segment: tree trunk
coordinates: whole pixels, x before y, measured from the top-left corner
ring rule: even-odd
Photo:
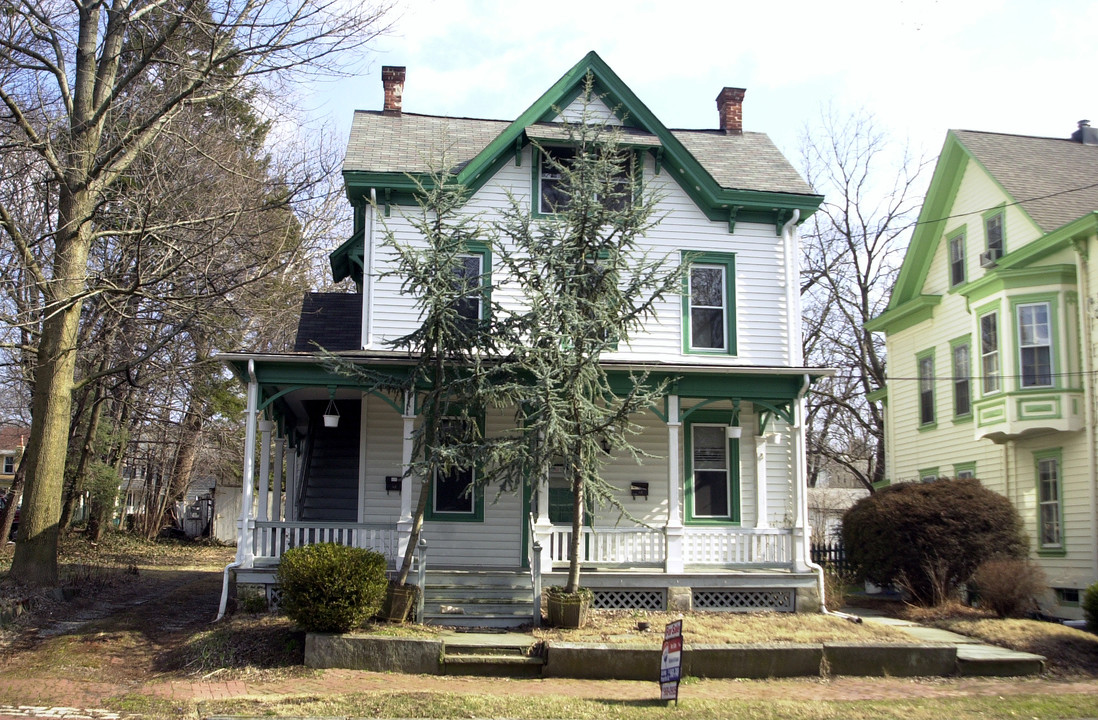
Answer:
[[[0,514],[0,546],[4,545],[10,535],[14,519],[16,509],[19,505],[23,489],[25,478],[26,452],[24,452],[7,495],[8,502],[4,510]]]
[[[569,552],[569,567],[567,583],[565,587],[565,593],[573,593],[578,591],[580,587],[580,552],[583,540],[583,529],[585,521],[585,506],[584,497],[586,490],[581,465],[573,468],[575,475],[572,482],[573,500],[572,534]]]
[[[84,486],[88,465],[95,452],[95,441],[98,431],[104,397],[102,383],[96,383],[92,405],[77,467],[74,473],[71,490],[66,494],[58,527],[64,531],[70,523],[76,499],[82,491]]]
[[[25,494],[17,543],[10,572],[11,579],[24,584],[39,586],[55,586],[59,582],[57,556],[59,536],[58,525],[71,419],[71,406],[76,356],[76,340],[79,324],[90,237],[90,229],[84,219],[91,215],[92,205],[86,190],[76,196],[66,193],[63,184],[58,206],[62,229],[56,235],[56,259],[50,295],[52,302],[61,305],[54,311],[48,306],[43,324],[34,384],[32,407],[31,441],[27,449]]]

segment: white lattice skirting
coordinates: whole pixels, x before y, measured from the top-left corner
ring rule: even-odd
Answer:
[[[770,590],[696,589],[693,592],[693,607],[697,610],[710,610],[730,612],[749,612],[758,611],[795,612],[795,591],[790,589]]]

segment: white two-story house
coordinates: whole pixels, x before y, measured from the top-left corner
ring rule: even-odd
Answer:
[[[471,191],[466,210],[490,221],[515,196],[536,216],[547,211],[554,178],[541,163],[541,150],[560,146],[562,118],[576,119],[585,77],[593,73],[600,120],[620,127],[647,188],[658,192],[660,223],[645,239],[646,248],[675,262],[691,262],[683,295],[667,300],[634,338],[603,358],[610,374],[644,370],[674,380],[662,402],[638,419],[643,430],[635,441],[652,457],[612,459],[605,471],[621,502],[641,524],[625,521],[614,508],[596,509],[585,530],[582,583],[595,592],[595,607],[819,610],[818,575],[809,561],[803,430],[805,393],[820,371],[804,367],[799,320],[797,226],[822,202],[765,135],[742,131],[742,89],[723,88],[717,99],[719,123],[709,130],[667,129],[597,55],[590,52],[514,121],[418,115],[402,110],[405,68],[384,67],[385,105],[381,111],[356,111],[343,170],[347,196],[354,209],[354,235],[330,255],[334,278],[353,283],[354,292],[312,294],[305,299],[295,352],[280,355],[230,354],[221,356],[247,386],[247,439],[237,581],[268,584],[281,553],[291,545],[328,540],[376,548],[397,564],[406,546],[419,491],[430,493],[421,546],[426,620],[435,618],[442,605],[460,606],[467,622],[530,621],[532,586],[559,583],[566,568],[571,506],[564,477],[532,478],[522,492],[497,495],[491,486],[464,491],[475,478],[405,478],[417,421],[415,400],[365,392],[349,378],[327,372],[315,353],[318,346],[392,374],[408,366],[407,352],[395,352],[390,341],[409,333],[419,323],[414,298],[401,296],[399,279],[383,275],[393,259],[379,243],[387,232],[413,244],[417,238],[406,216],[416,213],[415,178],[426,176],[445,154],[451,172]],[[467,259],[481,277],[492,277],[492,253],[472,246]],[[487,434],[505,429],[514,415],[492,410],[482,419]],[[322,416],[339,414],[337,427],[326,426]]]
[[[1010,499],[1020,514],[1030,539],[1031,556],[1046,573],[1050,589],[1043,601],[1044,613],[1081,618],[1080,595],[1098,579],[1098,434],[1095,417],[1095,259],[1092,253],[1098,246],[1098,133],[1084,122],[1071,137],[1053,138],[958,130],[949,131],[887,309],[866,327],[886,334],[889,379],[882,398],[886,403],[887,476],[890,482],[932,481],[940,477],[972,477]]]

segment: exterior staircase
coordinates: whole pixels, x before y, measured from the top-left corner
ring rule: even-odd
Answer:
[[[426,572],[424,594],[424,623],[460,627],[501,628],[528,625],[533,622],[533,601],[530,576],[527,570],[433,570],[428,568]]]
[[[358,519],[358,507],[360,412],[358,403],[340,400],[338,404],[340,415],[339,425],[335,428],[324,427],[317,416],[314,424],[301,519],[305,521],[354,522]]]

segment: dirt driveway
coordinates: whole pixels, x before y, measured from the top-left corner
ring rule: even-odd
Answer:
[[[658,695],[657,683],[560,679],[504,680],[494,678],[411,676],[343,670],[312,671],[290,662],[271,668],[194,669],[203,652],[199,640],[210,635],[221,588],[220,568],[232,557],[226,548],[198,548],[191,560],[171,567],[141,567],[133,574],[89,597],[50,605],[30,622],[21,622],[0,636],[0,705],[28,704],[88,708],[125,705],[124,700],[142,697],[179,702],[181,711],[198,701],[231,698],[271,699],[380,691],[391,693],[464,693],[490,695],[554,695],[604,700],[649,700]],[[712,698],[811,700],[887,700],[897,698],[948,698],[973,695],[1056,694],[1074,693],[1098,696],[1098,681],[1091,679],[989,679],[969,678],[899,679],[819,678],[775,681],[714,680],[693,682],[682,689],[683,697]],[[270,627],[271,620],[256,619],[256,628]],[[285,639],[287,630],[283,622],[276,637]]]

